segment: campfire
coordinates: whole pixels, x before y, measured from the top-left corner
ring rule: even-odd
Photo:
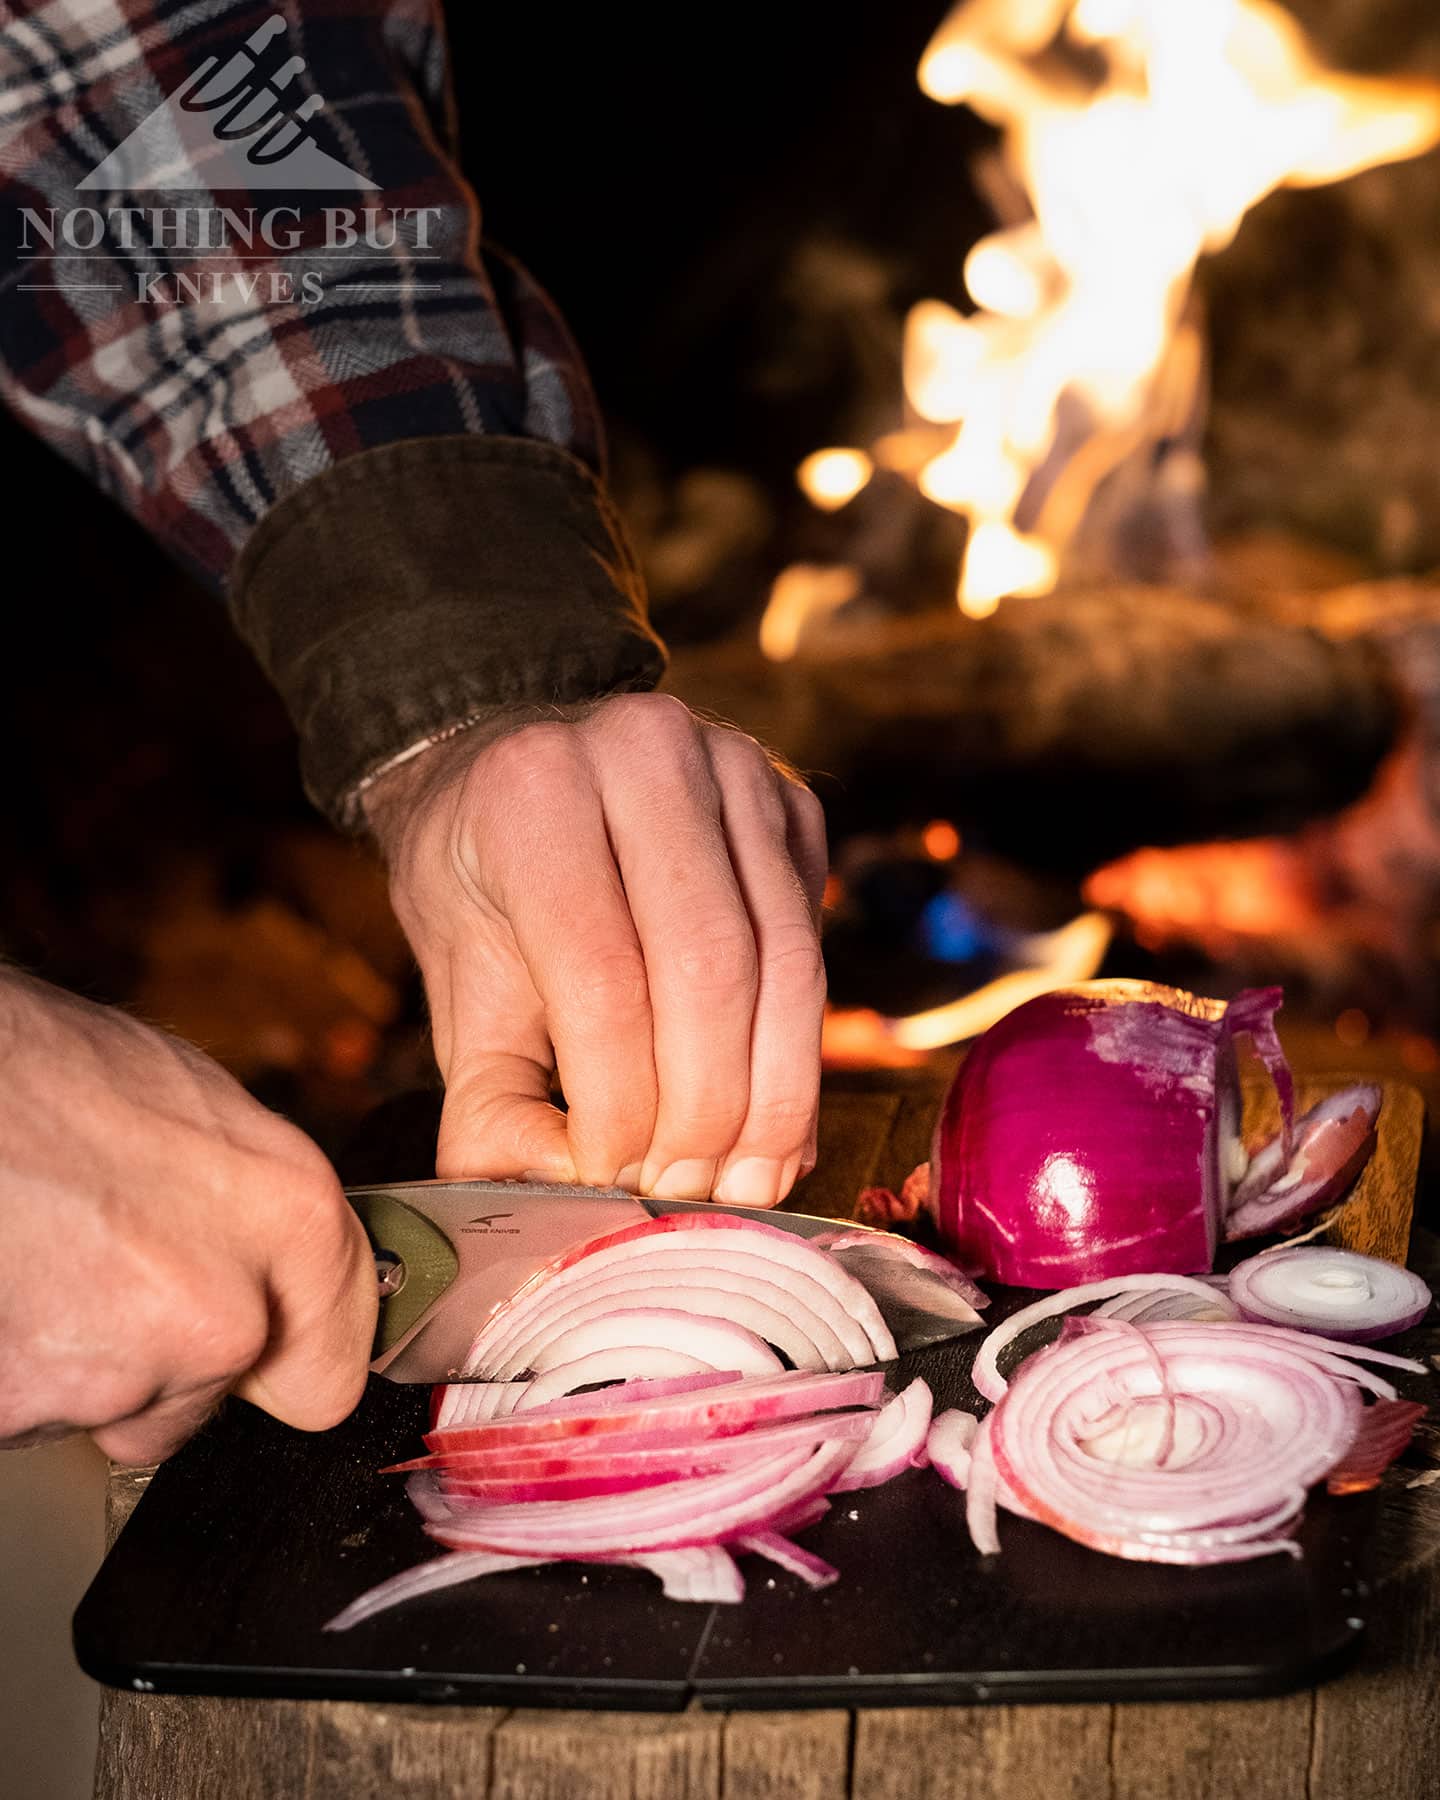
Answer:
[[[975,985],[916,1009],[835,1004],[825,1045],[832,1064],[896,1064],[973,1035],[1028,995],[1099,971],[1119,920],[1143,957],[1199,957],[1236,974],[1285,969],[1356,1040],[1357,1020],[1402,1016],[1418,1067],[1431,1051],[1414,1029],[1438,1001],[1428,924],[1440,902],[1440,829],[1428,799],[1440,749],[1424,715],[1440,706],[1440,685],[1398,643],[1440,615],[1440,597],[1413,591],[1383,604],[1348,584],[1349,607],[1310,591],[1306,547],[1286,539],[1281,584],[1255,582],[1238,546],[1207,529],[1205,440],[1212,355],[1199,276],[1235,239],[1247,214],[1281,189],[1317,188],[1430,150],[1440,139],[1440,81],[1353,73],[1327,65],[1290,13],[1267,0],[966,0],[942,22],[919,63],[919,86],[936,103],[971,107],[998,135],[971,172],[998,221],[963,257],[963,293],[918,299],[903,320],[898,391],[884,428],[862,444],[821,447],[799,463],[797,483],[838,554],[792,561],[775,577],[757,641],[779,678],[751,672],[736,684],[755,724],[803,761],[829,768],[830,737],[812,724],[842,665],[872,664],[875,686],[894,686],[887,663],[932,653],[956,671],[953,711],[991,704],[960,664],[988,656],[964,622],[983,621],[1012,644],[1049,632],[1059,653],[1100,665],[1120,661],[1143,684],[1144,656],[1120,647],[1122,632],[1180,635],[1176,681],[1197,685],[1205,640],[1232,635],[1238,663],[1285,654],[1274,627],[1314,653],[1316,640],[1374,653],[1366,701],[1337,690],[1319,702],[1353,738],[1351,789],[1291,799],[1300,830],[1191,833],[1227,841],[1172,845],[1185,809],[1148,845],[1143,808],[1122,851],[1074,885],[1088,909],[1058,918],[1053,892],[1043,930],[990,924],[937,946],[937,917],[974,918],[959,839],[938,860],[947,872],[902,922],[917,953]],[[918,644],[905,585],[921,585],[917,557],[896,556],[897,539],[936,543],[937,513],[964,523],[946,538],[960,626]],[[888,861],[893,889],[926,843],[902,832],[877,847],[873,833],[842,849],[833,895],[840,927],[872,909]],[[1054,712],[1054,671],[1042,672],[1027,695],[1014,670],[1012,706]],[[1196,712],[1234,713],[1233,684],[1223,683]],[[1392,716],[1369,732],[1356,722],[1367,707]],[[1301,287],[1315,275],[1298,262],[1280,272]],[[1228,786],[1223,755],[1211,770],[1216,791]],[[1293,689],[1275,704],[1304,715]],[[1064,859],[1083,875],[1084,849]]]

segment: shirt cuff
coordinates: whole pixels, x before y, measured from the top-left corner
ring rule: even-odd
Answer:
[[[344,829],[360,828],[359,792],[371,777],[418,748],[516,706],[572,702],[655,686],[664,670],[664,651],[646,619],[641,578],[617,515],[602,486],[582,463],[549,443],[511,438],[448,436],[394,442],[348,458],[295,491],[266,515],[246,544],[233,574],[229,601],[238,629],[277,688],[299,733],[301,770],[308,795]]]

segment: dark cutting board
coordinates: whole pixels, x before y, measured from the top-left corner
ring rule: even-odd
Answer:
[[[1127,1563],[1090,1552],[1041,1527],[1001,1515],[1002,1557],[980,1559],[964,1534],[963,1498],[926,1470],[909,1473],[881,1489],[841,1497],[802,1541],[840,1568],[840,1582],[819,1594],[757,1558],[742,1558],[749,1591],[739,1607],[665,1602],[655,1579],[641,1572],[566,1565],[496,1576],[413,1601],[340,1635],[321,1625],[371,1584],[434,1553],[395,1478],[376,1471],[417,1449],[427,1394],[373,1379],[360,1410],[335,1432],[306,1437],[235,1401],[154,1478],[75,1615],[75,1643],[82,1666],[99,1680],[144,1690],[678,1710],[691,1700],[731,1708],[1260,1695],[1296,1688],[1335,1672],[1356,1651],[1373,1598],[1363,1574],[1374,1498],[1311,1496],[1300,1538],[1305,1555],[1198,1571]],[[940,1406],[975,1405],[967,1374],[977,1336],[907,1357],[895,1377],[925,1376]],[[1396,1130],[1401,1112],[1418,1150],[1418,1115],[1399,1088],[1374,1169],[1408,1175],[1405,1234],[1415,1167]],[[996,1295],[995,1317],[1029,1296]]]

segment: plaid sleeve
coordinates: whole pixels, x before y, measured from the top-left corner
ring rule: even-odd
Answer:
[[[557,312],[523,271],[480,244],[478,208],[446,149],[451,108],[438,0],[0,0],[0,399],[227,600],[236,623],[291,709],[309,793],[340,823],[354,825],[365,784],[408,755],[505,707],[553,703],[653,685],[664,667],[632,556],[600,480],[601,432],[586,376]]]
[[[400,439],[465,433],[547,440],[596,467],[601,453],[597,419],[583,369],[553,308],[523,273],[480,252],[477,204],[446,152],[446,62],[438,5],[418,0],[54,0],[15,6],[0,0],[0,284],[0,394],[17,414],[213,586],[220,586],[257,521],[290,492],[349,456]]]

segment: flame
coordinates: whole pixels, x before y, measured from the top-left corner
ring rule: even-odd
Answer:
[[[765,656],[776,661],[786,661],[795,656],[804,627],[813,616],[835,610],[858,595],[861,585],[859,571],[848,565],[795,564],[782,571],[774,583],[760,626],[760,647]]]
[[[969,250],[963,278],[976,310],[967,317],[941,300],[923,299],[907,317],[903,357],[904,392],[913,416],[950,429],[928,458],[903,463],[929,499],[966,517],[970,530],[956,595],[963,611],[982,617],[1006,597],[1052,590],[1096,488],[1123,461],[1176,436],[1197,419],[1205,349],[1187,309],[1197,260],[1228,245],[1246,212],[1278,187],[1323,184],[1427,149],[1440,140],[1440,82],[1350,76],[1324,67],[1296,23],[1274,0],[962,0],[938,28],[919,65],[920,87],[939,103],[968,105],[1000,129],[1006,167],[1029,207]],[[869,475],[864,453],[825,451],[802,466],[802,483],[819,505],[841,505]],[[1200,470],[1191,450],[1181,484],[1192,497]],[[914,452],[914,432],[894,433]]]
[[[821,1054],[827,1067],[904,1067],[919,1061],[925,1053],[978,1036],[1022,1003],[1063,986],[1092,977],[1098,971],[1112,938],[1112,925],[1103,914],[1087,911],[1053,932],[1031,935],[1019,948],[1034,965],[1002,975],[952,1003],[893,1019],[867,1009],[827,1009]]]
[[[846,504],[866,486],[873,472],[873,461],[865,451],[848,448],[831,448],[814,452],[801,463],[797,471],[797,479],[804,493],[818,509],[829,511],[837,510]]]

